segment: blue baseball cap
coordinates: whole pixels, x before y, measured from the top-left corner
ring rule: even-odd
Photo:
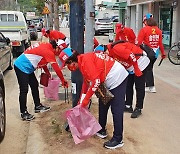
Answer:
[[[153,15],[150,13],[146,13],[148,14],[144,15],[143,21],[147,20],[148,19],[153,18]]]
[[[100,44],[102,45],[98,45],[94,50],[94,52],[101,52],[99,51],[104,52],[105,48],[104,45]]]

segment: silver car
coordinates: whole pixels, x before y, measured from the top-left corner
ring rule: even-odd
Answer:
[[[12,69],[13,63],[12,48],[10,43],[10,39],[5,37],[0,31],[0,68],[2,72],[3,70],[3,72],[8,69]]]
[[[8,69],[12,69],[13,67],[12,61],[13,63],[12,49],[10,44],[10,40],[9,38],[5,38],[3,34],[0,31],[0,144],[3,140],[5,135],[6,121],[5,103],[5,89],[3,73],[5,71]]]
[[[39,18],[35,19],[32,19],[35,24],[36,27],[38,31],[41,31],[43,27],[43,20]]]
[[[3,140],[5,135],[6,122],[6,118],[5,105],[5,91],[4,80],[2,71],[0,71],[0,144]]]
[[[102,34],[106,33],[110,33],[108,32],[113,30],[113,23],[111,19],[109,18],[96,18],[95,21],[95,34],[104,33]]]

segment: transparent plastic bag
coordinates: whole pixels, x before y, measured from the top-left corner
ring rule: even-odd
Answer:
[[[94,135],[97,132],[102,129],[102,128],[98,122],[97,121],[95,117],[91,114],[87,108],[81,107],[81,105],[77,105],[77,106],[73,108],[66,111],[66,116],[74,141],[76,144],[80,143]]]
[[[50,80],[49,78],[48,86],[46,87],[44,87],[44,93],[46,98],[54,100],[59,100],[59,94],[58,96],[59,88],[60,80],[58,79],[51,78]]]

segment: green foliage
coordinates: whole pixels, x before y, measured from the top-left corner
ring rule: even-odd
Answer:
[[[31,0],[36,8],[40,14],[41,14],[45,5],[45,1],[43,0]]]
[[[18,0],[18,5],[19,3],[21,7],[21,11],[26,12],[37,12],[35,13],[39,15],[40,14],[41,14],[45,5],[45,2],[49,2],[48,3],[52,1],[50,0]],[[59,5],[63,4],[68,3],[68,0],[58,0],[58,5]]]
[[[20,5],[21,11],[25,13],[26,12],[37,12],[35,13],[39,15],[40,14],[41,14],[42,11],[44,6],[44,0],[18,0],[18,4]]]
[[[68,3],[68,0],[58,0],[58,5],[59,5],[63,4]]]

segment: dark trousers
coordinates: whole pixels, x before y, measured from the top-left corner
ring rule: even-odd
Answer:
[[[102,130],[105,130],[107,121],[107,116],[109,107],[111,106],[111,110],[113,118],[113,123],[114,127],[113,138],[117,141],[121,141],[123,138],[123,117],[125,101],[125,97],[126,87],[127,79],[125,79],[119,86],[111,90],[110,90],[115,97],[106,105],[105,106],[99,98],[99,122],[102,128]]]
[[[30,74],[27,74],[18,69],[15,65],[14,67],[16,74],[19,86],[20,91],[19,98],[20,108],[20,112],[22,113],[27,110],[27,105],[26,107],[27,101],[28,85],[30,85],[31,90],[33,98],[33,99],[35,106],[39,106],[40,104],[39,90],[38,87],[39,85],[35,75],[34,72]]]
[[[139,77],[138,77],[133,74],[129,74],[128,77],[126,92],[126,100],[125,104],[128,105],[132,106],[133,102],[133,94],[134,92],[133,87],[135,83],[136,95],[136,107],[141,109],[143,108],[143,104],[145,95],[145,82],[146,70],[144,70],[143,73],[143,75]]]
[[[150,62],[147,68],[145,69],[147,70],[145,79],[146,85],[146,87],[149,87],[154,86],[154,81],[153,68],[154,64],[156,60],[156,57],[154,60],[150,60]]]

